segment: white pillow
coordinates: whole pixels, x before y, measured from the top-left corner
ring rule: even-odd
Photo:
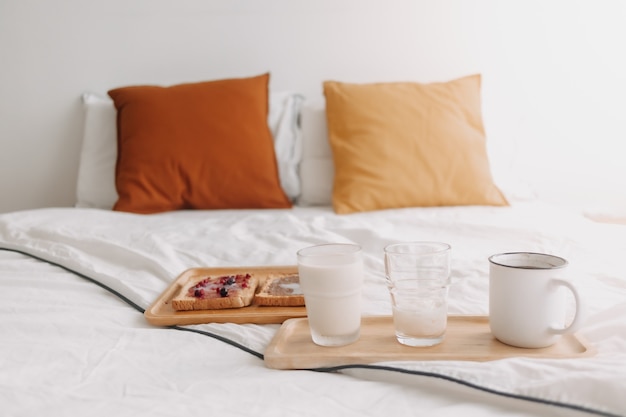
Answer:
[[[324,99],[308,100],[302,105],[302,133],[303,137],[302,158],[300,164],[301,193],[297,203],[302,206],[330,206],[332,202],[332,192],[334,177],[334,166],[331,148],[329,144]]]
[[[111,209],[117,200],[118,196],[115,186],[115,168],[117,156],[117,144],[116,111],[111,99],[90,93],[84,93],[83,98],[85,117],[84,134],[80,158],[77,185],[77,207],[87,207],[107,209]]]
[[[119,197],[115,185],[115,170],[117,155],[117,138],[116,117],[117,113],[112,100],[108,97],[93,93],[86,93],[82,96],[85,112],[85,120],[83,141],[80,158],[77,186],[77,198],[76,207],[111,209]],[[288,92],[269,92],[269,105],[268,124],[273,136],[281,185],[290,199],[295,200],[300,194],[301,189],[298,168],[302,153],[302,138],[299,121],[301,107],[304,100],[300,94]]]
[[[269,106],[268,123],[274,139],[274,147],[276,155],[281,186],[289,198],[294,202],[301,192],[301,183],[298,170],[302,155],[302,134],[300,126],[300,115],[304,97],[298,94],[289,92],[269,92]]]

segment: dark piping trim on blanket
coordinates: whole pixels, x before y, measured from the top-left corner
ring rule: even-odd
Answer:
[[[39,256],[28,253],[24,251],[11,248],[0,247],[0,250],[4,250],[18,253],[38,260],[53,265],[93,283],[113,294],[142,314],[145,312],[145,309],[135,303],[124,295],[94,279],[86,275],[64,266],[56,262],[45,259]],[[255,351],[234,341],[213,333],[197,329],[186,328],[179,326],[168,326],[165,328],[168,328],[196,333],[211,337],[238,348],[251,354],[263,360],[263,354]]]
[[[319,372],[337,372],[347,369],[363,369],[387,371],[441,379],[474,389],[496,395],[504,397],[559,407],[563,408],[592,414],[604,417],[626,417],[611,413],[593,409],[578,405],[559,402],[540,398],[532,397],[500,391],[471,383],[467,381],[445,375],[429,372],[410,370],[388,366],[373,365],[367,364],[352,364],[340,366],[303,369],[305,370]],[[0,250],[12,251],[47,263],[56,266],[91,282],[110,292],[128,304],[136,310],[143,314],[146,310],[141,307],[120,293],[90,277],[57,263],[26,252],[21,250],[9,248],[0,247]],[[264,355],[234,341],[219,335],[197,329],[188,328],[179,326],[168,326],[167,328],[184,331],[192,332],[211,337],[238,348],[251,354],[262,360],[264,359]]]
[[[474,389],[504,397],[549,405],[593,414],[605,417],[625,417],[615,414],[593,409],[578,405],[565,403],[534,397],[527,396],[500,391],[479,385],[460,379],[437,373],[414,370],[410,370],[389,366],[365,364],[351,364],[332,367],[325,367],[308,369],[312,371],[323,372],[338,372],[345,369],[357,369],[380,370],[413,375],[436,378],[452,382]]]

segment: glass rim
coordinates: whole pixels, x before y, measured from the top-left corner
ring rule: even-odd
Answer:
[[[445,242],[431,241],[412,241],[408,242],[401,242],[388,245],[384,247],[384,253],[393,255],[400,254],[425,255],[433,255],[447,252],[451,250],[451,245]],[[401,247],[409,248],[409,250],[396,250]],[[416,248],[424,249],[418,251],[410,250]]]
[[[360,245],[352,243],[323,243],[310,246],[308,246],[297,251],[297,256],[310,258],[312,257],[323,256],[325,257],[334,255],[341,256],[349,255],[358,253],[363,249]],[[333,247],[344,249],[336,252],[326,252],[322,249]]]

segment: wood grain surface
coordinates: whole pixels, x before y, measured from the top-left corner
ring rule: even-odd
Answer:
[[[565,335],[554,345],[546,348],[534,349],[519,348],[500,343],[490,332],[488,316],[449,316],[444,341],[438,345],[427,347],[410,347],[401,344],[396,340],[392,316],[370,316],[362,319],[360,340],[352,344],[338,347],[324,347],[313,344],[307,318],[298,318],[285,321],[265,352],[265,363],[267,367],[277,369],[305,369],[354,364],[365,364],[390,361],[488,361],[516,357],[555,358],[575,358],[593,355],[596,351],[579,335]]]
[[[185,271],[174,280],[171,284],[153,303],[143,314],[149,323],[161,326],[212,323],[232,323],[243,324],[247,323],[266,324],[279,324],[290,318],[306,317],[306,310],[305,306],[289,307],[266,306],[252,305],[247,307],[226,309],[211,310],[175,311],[170,304],[170,301],[180,288],[190,280],[209,275],[222,275],[244,273],[258,273],[261,285],[263,281],[263,274],[274,273],[297,273],[297,266],[254,266],[248,267],[192,268]]]

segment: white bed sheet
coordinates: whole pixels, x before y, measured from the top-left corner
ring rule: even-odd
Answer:
[[[526,202],[507,207],[454,207],[393,210],[338,216],[328,208],[301,208],[284,210],[186,211],[145,216],[94,209],[62,208],[18,212],[0,215],[0,247],[10,251],[0,251],[0,398],[4,415],[180,415],[184,413],[235,415],[485,415],[489,416],[560,415],[626,415],[626,279],[622,259],[626,249],[626,227],[600,224],[541,203]],[[355,242],[364,247],[366,274],[363,314],[391,314],[384,281],[382,249],[388,243],[409,240],[443,240],[454,247],[450,314],[487,314],[488,256],[499,252],[521,250],[549,252],[569,258],[569,275],[582,290],[588,305],[588,320],[581,332],[599,351],[594,357],[582,359],[538,360],[521,358],[489,362],[395,362],[331,373],[267,369],[260,357],[275,333],[279,325],[210,324],[185,327],[193,332],[150,326],[138,310],[145,309],[177,275],[187,268],[199,266],[280,265],[295,264],[295,252],[303,246],[330,241]],[[91,279],[126,297],[127,302],[95,284]]]

